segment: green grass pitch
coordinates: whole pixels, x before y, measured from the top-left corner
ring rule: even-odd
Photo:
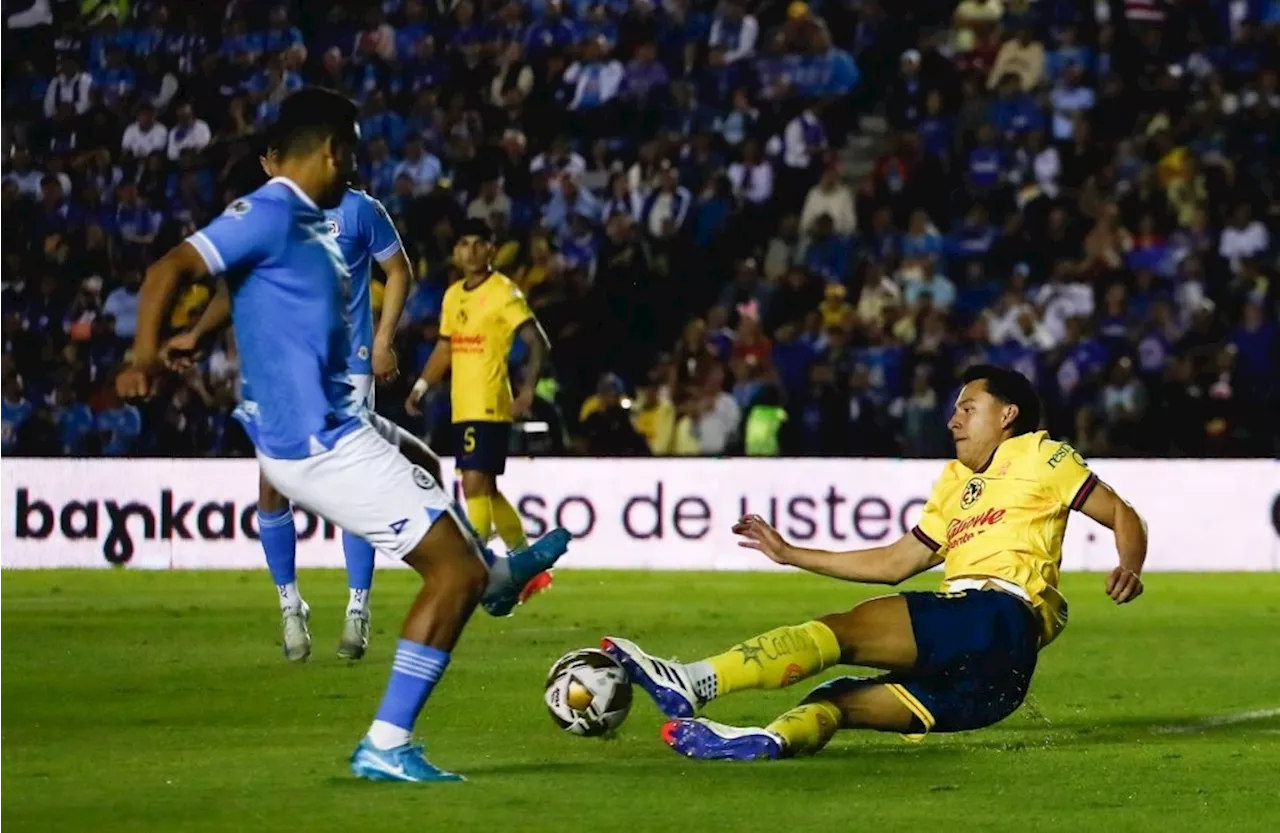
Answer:
[[[374,591],[374,643],[365,662],[349,664],[334,657],[346,587],[340,572],[303,572],[300,585],[313,607],[314,656],[307,666],[288,666],[281,657],[275,597],[265,573],[5,572],[3,576],[3,824],[5,831],[213,831],[518,831],[547,830],[722,831],[966,830],[1247,831],[1280,828],[1280,575],[1150,575],[1145,598],[1123,609],[1104,599],[1100,574],[1066,577],[1072,624],[1044,654],[1027,705],[997,728],[908,744],[896,736],[844,733],[818,758],[750,765],[682,760],[660,742],[658,713],[642,692],[617,739],[571,738],[554,728],[541,702],[544,675],[557,656],[617,632],[665,655],[693,659],[776,625],[847,607],[871,591],[798,574],[560,572],[555,589],[501,622],[477,614],[418,729],[436,763],[468,775],[469,784],[374,785],[351,779],[345,761],[377,707],[398,625],[417,580],[406,571],[380,572]],[[708,715],[729,722],[764,722],[803,695],[805,683],[789,691],[741,694],[713,704]]]

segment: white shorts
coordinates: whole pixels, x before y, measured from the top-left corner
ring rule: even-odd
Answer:
[[[376,413],[374,409],[376,388],[373,375],[361,374],[352,374],[348,377],[355,390],[358,400],[364,404],[368,421],[378,434],[389,442],[399,447],[401,443],[401,436],[408,433],[394,422]]]
[[[330,451],[302,459],[276,459],[257,453],[262,472],[273,486],[296,504],[313,511],[345,531],[365,539],[377,549],[400,558],[408,554],[439,519],[448,514],[464,530],[455,513],[449,495],[431,475],[402,456],[395,441],[387,439],[371,424],[366,424],[340,439]],[[394,430],[394,424],[384,420]]]

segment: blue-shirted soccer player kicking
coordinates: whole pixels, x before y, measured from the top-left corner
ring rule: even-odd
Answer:
[[[351,275],[349,310],[352,339],[348,364],[356,394],[368,410],[372,425],[389,441],[397,445],[407,457],[439,478],[440,464],[426,444],[397,425],[374,414],[374,380],[392,382],[398,373],[394,337],[409,285],[411,268],[393,222],[377,199],[349,187],[338,208],[325,211],[328,231],[337,241]],[[305,661],[312,651],[309,627],[310,608],[299,592],[296,569],[296,531],[291,503],[260,475],[258,511],[260,538],[281,607],[284,655],[291,661]],[[369,604],[375,557],[373,546],[363,539],[344,530],[342,540],[350,593],[337,655],[350,660],[360,659],[368,648]],[[192,329],[169,341],[165,351],[178,354],[195,351],[202,342],[230,322],[230,302],[223,286]],[[377,260],[387,277],[382,316],[375,336],[371,300],[372,261]],[[235,416],[246,424],[256,419],[257,411],[252,391],[242,385],[241,404]],[[273,174],[273,151],[261,160],[265,173]]]
[[[228,287],[246,384],[254,391],[257,419],[249,426],[262,472],[285,496],[387,552],[402,558],[425,579],[405,619],[386,692],[373,724],[352,755],[352,772],[370,780],[423,781],[456,780],[460,777],[433,767],[421,747],[410,743],[417,716],[449,663],[450,653],[474,608],[491,588],[490,565],[435,478],[411,463],[371,425],[349,377],[348,269],[322,210],[340,203],[354,165],[358,111],[351,101],[331,91],[310,87],[287,98],[280,109],[277,176],[151,265],[143,288],[131,366],[117,378],[122,397],[146,396],[161,365],[158,337],[161,320],[182,280],[222,274]],[[562,539],[540,547],[550,536],[506,559],[503,592],[514,595],[527,579],[552,565],[565,546]]]

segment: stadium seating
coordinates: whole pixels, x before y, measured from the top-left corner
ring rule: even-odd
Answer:
[[[964,367],[985,360],[1015,366],[1034,380],[1048,405],[1049,429],[1089,455],[1266,456],[1280,453],[1277,246],[1280,216],[1280,1],[1036,0],[746,2],[742,0],[385,0],[379,3],[161,3],[150,0],[8,3],[4,38],[3,453],[9,455],[237,456],[250,448],[229,415],[236,398],[237,356],[231,337],[149,403],[121,403],[111,390],[136,324],[139,283],[148,262],[210,219],[234,196],[282,99],[307,82],[341,89],[361,103],[364,185],[395,217],[417,271],[400,334],[402,381],[379,392],[379,410],[447,446],[448,395],[434,397],[420,423],[399,406],[433,346],[455,230],[465,216],[489,220],[500,242],[496,266],[519,281],[554,344],[551,373],[540,386],[534,421],[548,429],[515,433],[520,448],[547,454],[947,456],[946,416]],[[188,325],[212,296],[209,285],[186,288],[168,321],[174,332]]]

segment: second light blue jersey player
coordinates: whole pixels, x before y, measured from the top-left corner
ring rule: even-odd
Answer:
[[[337,241],[350,273],[350,293],[348,308],[351,329],[350,374],[359,377],[372,377],[371,359],[374,339],[374,328],[371,300],[371,281],[373,260],[383,264],[402,250],[402,242],[392,220],[381,203],[363,191],[348,188],[339,207],[325,212],[328,232]]]

